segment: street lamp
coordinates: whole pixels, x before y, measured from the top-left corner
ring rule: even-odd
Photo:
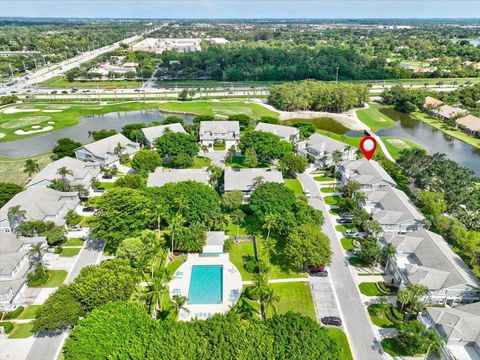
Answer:
[[[338,65],[336,68],[336,82],[338,83],[339,69]]]

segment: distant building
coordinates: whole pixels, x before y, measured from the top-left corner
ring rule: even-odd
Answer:
[[[411,284],[423,285],[429,289],[428,302],[432,304],[445,304],[452,306],[462,303],[469,303],[480,300],[480,284],[477,278],[459,256],[454,253],[442,236],[424,229],[406,234],[388,234],[384,236],[383,243],[393,245],[396,250],[395,255],[391,256],[386,267],[386,271],[393,275],[394,283],[401,288]]]
[[[318,133],[315,133],[306,140],[302,141],[297,144],[297,153],[302,156],[312,159],[315,165],[322,166],[330,166],[334,164],[333,157],[333,152],[338,151],[342,154],[341,161],[351,161],[356,159],[357,150],[351,146],[344,143]]]
[[[444,103],[441,101],[435,98],[428,96],[425,99],[423,107],[426,109],[430,109],[435,107],[439,107],[443,105]]]
[[[434,329],[439,336],[443,340],[442,349],[442,359],[453,360],[476,360],[480,359],[480,302],[469,304],[453,308],[449,307],[428,307],[426,312],[418,316],[418,320],[428,329]]]
[[[362,191],[367,191],[378,190],[385,187],[393,187],[397,185],[389,174],[374,160],[368,160],[365,158],[361,159],[342,163],[339,167],[339,171],[341,175],[341,186],[345,185],[350,181],[356,181],[362,185]]]
[[[443,105],[439,107],[431,109],[429,112],[433,115],[445,120],[456,118],[456,117],[467,114],[468,112],[467,110],[456,107],[453,107],[449,105]]]
[[[156,186],[160,187],[168,183],[177,183],[187,181],[194,181],[202,183],[208,185],[210,181],[210,172],[206,168],[200,169],[169,169],[157,168],[154,172],[149,174],[147,184],[148,187],[152,187]]]
[[[64,225],[66,221],[65,218],[69,210],[74,209],[79,203],[78,192],[61,192],[45,187],[36,186],[27,188],[27,189],[17,194],[4,205],[0,210],[0,232],[12,232],[14,228],[18,225],[20,219],[8,219],[8,213],[10,208],[16,206],[20,206],[20,209],[25,211],[24,220],[34,220],[51,221],[58,225]]]
[[[228,40],[221,38],[204,38],[206,39],[198,38],[147,38],[143,40],[132,46],[132,51],[145,51],[150,52],[161,53],[167,50],[174,50],[178,52],[184,52],[201,51],[201,44],[202,40],[205,40],[215,44],[223,44],[228,43]]]
[[[72,173],[65,176],[65,179],[69,182],[71,186],[78,185],[83,185],[87,190],[90,188],[92,180],[98,176],[100,172],[100,168],[98,164],[94,163],[88,163],[69,157],[64,157],[49,164],[37,174],[34,177],[25,187],[40,186],[48,187],[51,184],[53,180],[62,178],[58,173],[59,168],[65,167]]]
[[[294,127],[267,123],[259,122],[256,127],[254,131],[262,131],[272,133],[280,137],[281,140],[283,140],[293,143],[291,144],[296,144],[300,139],[300,133],[299,129]]]
[[[224,142],[227,150],[231,147],[237,147],[240,141],[240,127],[238,121],[200,121],[199,135],[199,139],[201,144],[209,147],[213,147],[214,143],[219,142]]]
[[[402,191],[392,187],[384,187],[379,190],[368,192],[363,202],[363,206],[382,227],[384,233],[403,233],[415,231],[425,227],[425,218]]]
[[[29,254],[29,250],[33,244],[40,243],[47,247],[45,237],[34,237],[30,238],[21,236],[17,236],[12,233],[0,233],[0,311],[13,311],[17,306],[22,305],[21,298],[26,288],[26,276],[33,266]]]
[[[480,118],[477,117],[472,115],[468,115],[463,117],[456,120],[457,125],[465,132],[468,134],[473,135],[479,135],[480,133]]]
[[[285,183],[281,172],[275,169],[249,168],[238,168],[226,167],[224,174],[224,192],[233,191],[240,191],[243,193],[245,202],[247,202],[255,189],[256,183],[257,180],[264,183],[266,182]]]
[[[117,134],[98,141],[85,145],[75,150],[76,158],[82,161],[96,162],[103,166],[111,166],[119,164],[119,159],[122,154],[126,154],[131,157],[140,150],[139,144],[131,141],[122,134]]]
[[[145,145],[150,147],[154,147],[155,140],[163,136],[166,131],[169,131],[177,133],[182,133],[187,134],[181,123],[177,123],[170,124],[143,128],[141,130],[145,138]]]

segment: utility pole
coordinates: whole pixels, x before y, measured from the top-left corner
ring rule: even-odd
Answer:
[[[339,69],[338,65],[336,68],[336,83],[338,83]]]

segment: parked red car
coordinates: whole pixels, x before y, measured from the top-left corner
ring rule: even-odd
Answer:
[[[326,270],[326,267],[324,266],[310,266],[308,267],[309,271],[322,271]]]

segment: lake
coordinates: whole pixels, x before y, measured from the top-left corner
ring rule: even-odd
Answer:
[[[135,123],[142,123],[149,124],[155,121],[160,121],[166,117],[174,115],[183,119],[187,123],[192,123],[192,116],[166,113],[155,109],[147,110],[108,113],[101,115],[92,115],[81,117],[80,122],[76,125],[40,135],[14,141],[0,143],[0,157],[28,157],[44,153],[50,153],[59,138],[70,138],[83,144],[93,141],[88,136],[89,131],[105,129],[115,129],[118,133],[124,125]]]

